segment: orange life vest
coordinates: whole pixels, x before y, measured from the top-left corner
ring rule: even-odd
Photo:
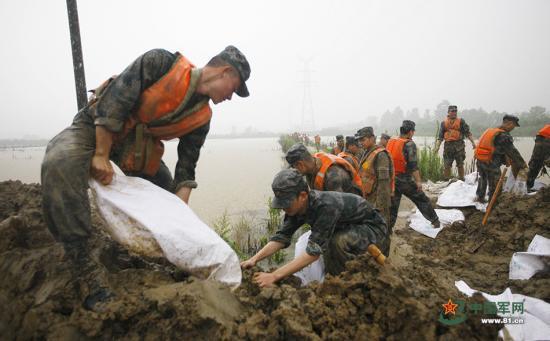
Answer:
[[[447,141],[456,141],[460,140],[461,134],[460,126],[461,124],[461,118],[457,118],[451,121],[451,119],[447,118],[444,122],[444,140]]]
[[[164,146],[161,140],[170,140],[187,134],[209,122],[212,112],[207,99],[200,101],[191,108],[184,108],[195,91],[199,74],[198,70],[183,56],[177,52],[177,57],[170,69],[164,76],[144,91],[140,96],[136,111],[124,123],[122,131],[114,136],[114,144],[122,144],[122,156],[120,164],[122,170],[126,172],[139,172],[152,176],[158,171],[164,150]]]
[[[495,149],[494,144],[494,138],[505,130],[498,128],[488,128],[482,135],[476,148],[474,153],[474,157],[478,160],[482,162],[488,163],[492,161]]]
[[[330,167],[335,164],[342,166],[350,174],[352,181],[358,188],[362,188],[362,183],[361,179],[356,171],[351,164],[342,158],[334,155],[322,152],[314,153],[314,157],[320,159],[321,163],[321,167],[315,177],[314,182],[314,189],[319,190],[324,190],[324,182],[326,173],[329,168]]]
[[[377,155],[381,152],[387,153],[390,161],[390,180],[392,191],[394,191],[395,187],[395,174],[392,159],[388,152],[383,146],[378,146],[366,156],[362,162],[359,172],[361,178],[363,182],[363,191],[365,198],[372,193],[375,184],[377,179],[376,175],[376,171],[374,165]]]
[[[388,142],[386,148],[390,155],[391,155],[394,167],[395,176],[396,175],[402,174],[406,172],[406,168],[407,162],[404,155],[403,151],[405,144],[412,140],[408,139],[399,137],[392,137]]]
[[[350,158],[352,161],[352,165],[355,169],[357,172],[359,169],[359,163],[358,159],[354,155],[347,152],[342,152],[337,155],[337,156],[342,158],[349,162],[346,158]]]
[[[537,135],[538,135],[542,136],[546,138],[550,138],[550,124],[546,124],[541,130],[540,129]]]

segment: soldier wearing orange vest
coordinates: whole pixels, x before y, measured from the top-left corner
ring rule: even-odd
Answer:
[[[485,195],[488,187],[489,189],[488,194],[491,199],[501,174],[500,166],[511,162],[513,174],[520,180],[527,181],[527,166],[519,152],[513,145],[513,139],[510,133],[517,125],[519,128],[519,118],[512,115],[504,115],[501,127],[487,129],[481,136],[474,154],[477,161],[476,163],[479,177],[476,194],[478,202],[486,202]]]
[[[358,172],[359,170],[359,161],[358,156],[360,155],[361,151],[354,136],[346,136],[346,141],[345,150],[337,155],[342,158],[349,162]]]
[[[547,163],[550,159],[550,124],[546,124],[537,134],[531,158],[529,162],[529,171],[528,175],[527,184],[528,189],[532,188],[535,180],[541,170],[544,166],[546,161]]]
[[[181,54],[159,49],[149,51],[138,58],[119,75],[110,79],[97,89],[93,98],[75,117],[72,124],[49,142],[42,165],[41,174],[44,217],[50,231],[57,240],[63,243],[67,256],[85,276],[91,262],[86,251],[91,228],[90,206],[87,191],[90,176],[107,185],[111,183],[114,173],[110,161],[116,162],[126,174],[142,177],[174,193],[187,203],[192,189],[197,187],[195,180],[195,169],[201,148],[209,131],[212,113],[209,103],[210,99],[215,104],[231,99],[233,92],[244,98],[249,95],[245,82],[249,78],[250,68],[245,56],[235,47],[229,46],[200,69],[196,67]],[[179,138],[178,157],[174,180],[162,160],[163,148],[162,140]],[[100,276],[88,274],[92,283],[90,291],[100,293],[85,301],[93,305],[94,297],[106,297],[101,291]]]
[[[476,146],[468,125],[463,118],[457,118],[457,106],[453,105],[448,107],[448,115],[445,121],[442,121],[435,147],[434,152],[437,153],[443,140],[445,141],[443,154],[444,164],[444,178],[449,179],[451,175],[451,170],[453,162],[456,161],[456,165],[458,170],[458,177],[460,180],[464,180],[464,161],[466,156],[464,138],[467,137],[470,141],[474,150]]]
[[[392,138],[388,141],[387,149],[392,157],[395,173],[395,190],[392,198],[391,215],[391,220],[390,224],[391,228],[395,225],[402,195],[404,195],[414,202],[418,209],[425,218],[432,223],[434,228],[440,228],[440,222],[436,213],[429,199],[423,191],[422,186],[420,173],[417,164],[417,148],[412,138],[415,132],[415,122],[408,120],[404,120],[400,129],[400,136]]]
[[[394,172],[391,157],[384,147],[376,144],[376,138],[372,127],[365,127],[358,130],[355,136],[364,149],[364,153],[360,161],[360,168],[359,173],[362,181],[364,197],[376,208],[380,211],[386,222],[390,222],[391,199],[394,188]],[[389,231],[391,235],[391,227]]]
[[[352,193],[362,196],[362,187],[361,180],[356,170],[352,165],[342,158],[328,153],[320,152],[311,155],[307,149],[303,144],[297,143],[287,150],[286,159],[289,165],[297,170],[307,178],[310,188],[323,191],[334,191]]]
[[[345,145],[344,136],[342,135],[336,135],[336,146],[334,146],[332,153],[332,154],[337,155],[343,151],[344,151]]]

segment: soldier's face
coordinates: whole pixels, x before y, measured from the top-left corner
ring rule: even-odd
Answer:
[[[516,124],[512,121],[504,121],[502,125],[502,127],[505,131],[509,132],[513,130],[516,126]]]
[[[387,146],[388,140],[384,138],[380,138],[380,144],[385,147]]]
[[[226,100],[231,100],[233,93],[237,90],[240,85],[240,78],[236,72],[231,68],[229,67],[224,69],[216,79],[212,80],[210,85],[209,92],[209,96],[212,100],[214,104],[220,103]]]
[[[448,117],[451,119],[455,119],[457,116],[457,111],[455,110],[450,111],[448,113]]]
[[[294,216],[298,214],[304,214],[307,207],[307,205],[308,193],[304,192],[302,192],[294,199],[289,207],[283,209],[283,210],[286,214],[290,216]]]
[[[357,153],[359,148],[357,147],[359,146],[354,145],[350,145],[349,144],[348,149],[350,152],[355,154],[356,153]]]

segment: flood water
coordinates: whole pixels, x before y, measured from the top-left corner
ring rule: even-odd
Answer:
[[[275,174],[285,166],[283,156],[276,138],[259,138],[255,139],[208,139],[203,147],[196,171],[196,177],[199,187],[191,192],[190,207],[206,222],[210,224],[226,212],[232,218],[243,216],[258,219],[265,218],[268,198],[272,196],[271,183]],[[20,180],[25,183],[40,182],[40,166],[46,147],[30,147],[28,148],[16,148],[0,149],[0,181],[11,180]],[[534,138],[516,138],[514,143],[526,161],[530,158],[534,144]],[[167,142],[164,160],[173,173],[177,159],[177,142]],[[413,137],[419,147],[426,144],[433,145],[434,137]],[[466,140],[467,161],[471,160],[473,156],[470,142]]]

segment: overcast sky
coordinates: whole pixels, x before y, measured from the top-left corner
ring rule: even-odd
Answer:
[[[179,51],[200,67],[230,43],[236,46],[248,57],[252,71],[248,85],[251,97],[244,99],[234,96],[232,101],[215,105],[211,133],[229,133],[233,126],[240,131],[249,125],[259,130],[284,131],[301,124],[303,91],[304,60],[309,60],[313,109],[317,127],[324,127],[380,114],[399,105],[404,109],[433,109],[444,98],[461,107],[512,112],[525,110],[534,105],[550,106],[550,1],[441,1],[343,1],[252,1],[78,0],[87,87],[93,88],[111,75],[118,73],[143,52],[155,48]],[[50,138],[70,123],[76,111],[76,105],[66,4],[65,0],[0,0],[0,27],[2,46],[0,53],[1,139],[32,135]]]

